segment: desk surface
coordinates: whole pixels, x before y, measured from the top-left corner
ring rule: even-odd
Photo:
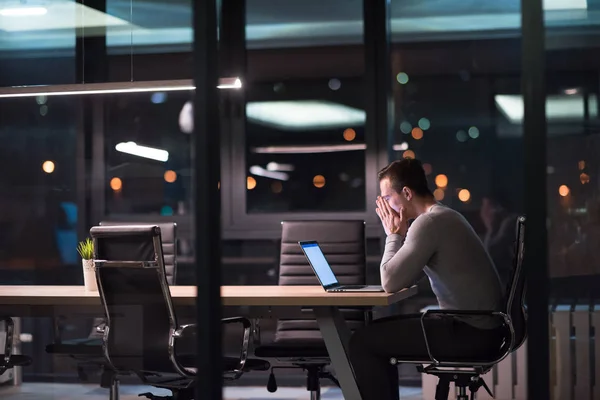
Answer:
[[[388,306],[412,296],[417,292],[416,286],[397,293],[390,294],[381,292],[328,293],[323,290],[321,286],[221,286],[221,298],[223,306],[372,306]],[[83,286],[0,286],[0,306],[96,306],[100,304],[98,292],[86,292]],[[196,286],[171,286],[171,290],[174,306],[190,306],[195,304]]]

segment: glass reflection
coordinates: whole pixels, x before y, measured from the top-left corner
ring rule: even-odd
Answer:
[[[191,194],[190,153],[189,149],[190,137],[185,121],[180,125],[180,116],[191,95],[186,92],[159,92],[155,93],[110,95],[104,98],[106,106],[106,135],[105,140],[106,162],[106,210],[107,216],[122,214],[138,214],[168,216],[189,214]]]

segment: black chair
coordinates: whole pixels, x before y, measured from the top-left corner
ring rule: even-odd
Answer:
[[[364,221],[350,221],[282,221],[282,237],[280,259],[279,285],[319,285],[319,282],[297,243],[303,240],[317,240],[341,284],[366,284],[366,246]],[[311,398],[318,399],[320,395],[320,378],[328,378],[339,386],[336,378],[325,369],[330,363],[329,355],[315,319],[308,318],[304,319],[278,319],[274,341],[268,344],[260,345],[254,350],[257,357],[274,358],[289,365],[272,369],[267,388],[270,392],[276,392],[277,386],[273,369],[280,368],[303,368],[307,373],[307,390],[311,392]],[[364,326],[365,322],[371,315],[363,309],[343,309],[342,312],[351,330]]]
[[[0,317],[0,321],[3,321],[5,326],[5,344],[4,353],[0,355],[0,375],[4,374],[9,369],[16,367],[21,367],[30,365],[33,361],[30,357],[22,355],[14,355],[12,354],[14,334],[14,320],[10,317]]]
[[[158,226],[161,231],[163,258],[164,256],[165,263],[165,269],[167,281],[169,285],[176,285],[177,263],[177,224],[173,222],[153,223],[141,223],[109,221],[103,221],[98,225],[103,226],[124,226],[128,225],[147,226]]]
[[[145,384],[172,390],[174,399],[181,400],[193,399],[196,376],[196,353],[192,346],[180,345],[185,342],[195,343],[195,325],[178,325],[165,272],[161,241],[161,232],[159,226],[103,226],[92,228],[90,232],[95,246],[96,273],[101,301],[105,311],[107,324],[103,329],[103,354],[114,375],[111,393],[118,392],[118,375],[136,374]],[[251,324],[245,317],[223,319],[223,323],[241,323],[244,329],[240,357],[224,357],[224,379],[237,379],[245,372],[255,370],[268,370],[270,366],[266,361],[247,358]],[[160,397],[147,393],[142,395],[152,399]]]
[[[458,390],[457,400],[468,400],[467,387],[471,393],[471,399],[475,399],[475,393],[483,386],[491,396],[491,392],[481,377],[488,372],[498,363],[521,346],[525,341],[527,334],[527,313],[524,305],[526,289],[525,275],[523,269],[525,217],[521,216],[517,219],[514,266],[506,290],[505,309],[501,312],[438,310],[429,310],[423,313],[421,320],[425,341],[428,351],[428,359],[422,360],[404,360],[400,357],[390,359],[391,364],[403,363],[420,364],[417,368],[420,372],[439,377],[435,400],[448,400],[450,383],[454,382],[455,386]],[[503,325],[505,329],[505,334],[503,339],[492,346],[486,354],[453,354],[452,349],[445,349],[443,356],[432,351],[435,344],[428,340],[426,328],[426,321],[432,318],[469,318],[469,316],[497,318]],[[461,341],[469,342],[469,338],[461,338]]]
[[[101,330],[105,324],[104,317],[94,319],[91,331],[87,337],[66,340],[62,340],[64,328],[60,319],[57,323],[55,338],[55,343],[46,346],[46,353],[70,357],[77,361],[77,370],[80,381],[89,381],[88,374],[91,370],[96,372],[105,366],[105,361],[102,352],[102,337]],[[102,221],[100,226],[158,226],[161,231],[161,237],[163,237],[162,248],[165,264],[166,278],[169,285],[175,284],[177,269],[177,224],[173,222],[154,223],[145,223]],[[108,371],[101,375],[101,386],[107,388],[111,386],[112,373]]]

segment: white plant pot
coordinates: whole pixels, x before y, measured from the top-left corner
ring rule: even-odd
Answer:
[[[98,291],[97,283],[96,279],[95,266],[94,260],[90,259],[83,259],[82,262],[83,267],[84,285],[86,291]]]

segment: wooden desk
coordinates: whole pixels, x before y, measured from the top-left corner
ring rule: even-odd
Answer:
[[[371,292],[344,292],[327,293],[319,286],[222,286],[221,293],[223,306],[267,307],[269,309],[279,309],[308,307],[312,308],[316,318],[341,387],[345,399],[360,400],[361,398],[348,357],[348,345],[351,333],[337,307],[365,307],[388,306],[416,294],[417,288],[413,287],[394,294]],[[62,310],[74,313],[81,312],[88,313],[92,311],[102,313],[98,292],[86,292],[83,286],[0,286],[0,313],[13,316],[55,316]],[[194,307],[196,299],[196,286],[171,286],[170,290],[174,307]]]
[[[223,306],[263,306],[267,307],[300,306],[370,307],[391,305],[415,294],[417,288],[410,288],[394,294],[368,292],[344,292],[326,293],[321,286],[272,286],[222,286],[221,293]],[[83,286],[0,286],[0,307],[4,308],[8,306],[23,307],[31,307],[40,306],[45,307],[92,306],[100,306],[100,302],[98,292],[86,292]],[[195,305],[196,291],[196,286],[172,286],[170,289],[174,306],[191,306]]]

